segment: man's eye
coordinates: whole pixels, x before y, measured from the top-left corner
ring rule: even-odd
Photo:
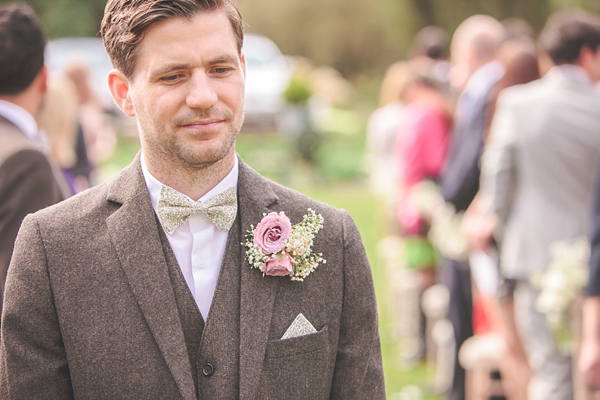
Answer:
[[[161,78],[161,81],[170,82],[174,81],[181,77],[183,75],[179,74],[176,74],[167,76]]]
[[[230,69],[231,68],[223,67],[217,67],[219,68],[214,68],[214,72],[218,74],[223,74],[227,73]]]

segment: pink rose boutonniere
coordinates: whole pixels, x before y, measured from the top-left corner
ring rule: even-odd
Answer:
[[[252,267],[259,269],[264,275],[277,276],[290,276],[291,280],[302,281],[321,263],[326,263],[321,254],[312,252],[313,238],[323,226],[324,218],[317,214],[310,208],[301,222],[293,226],[284,212],[266,214],[257,226],[246,233],[246,242],[241,244],[247,247],[246,258]]]

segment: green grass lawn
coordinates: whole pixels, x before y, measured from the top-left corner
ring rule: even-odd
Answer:
[[[381,238],[385,236],[387,223],[383,217],[383,202],[368,190],[362,169],[362,153],[364,138],[359,135],[332,134],[324,140],[313,165],[298,159],[292,150],[293,144],[285,135],[278,133],[242,133],[238,139],[236,149],[245,162],[265,176],[297,190],[309,196],[337,207],[346,209],[352,216],[359,229],[372,268],[379,310],[382,350],[387,392],[390,399],[414,398],[398,394],[408,386],[422,393],[421,399],[438,399],[442,397],[429,394],[427,367],[423,363],[409,369],[397,362],[399,345],[392,340],[389,327],[389,313],[394,310],[394,305],[385,304],[386,276],[382,265],[378,265],[377,254],[377,246]],[[108,177],[130,162],[139,148],[139,144],[136,138],[121,138],[116,152],[110,161],[103,165],[104,176]]]

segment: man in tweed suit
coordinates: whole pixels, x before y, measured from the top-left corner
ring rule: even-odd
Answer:
[[[26,215],[53,204],[63,199],[67,192],[64,183],[60,184],[60,172],[47,157],[39,135],[35,118],[41,106],[46,90],[46,69],[44,65],[44,54],[45,38],[40,24],[33,10],[25,4],[13,4],[0,7],[0,255],[0,300],[4,289],[4,284],[16,236],[22,221]]]
[[[102,27],[103,39],[116,69],[109,74],[109,84],[115,101],[128,116],[137,116],[142,152],[114,180],[25,219],[18,237],[7,282],[0,351],[0,398],[273,399],[385,398],[375,300],[370,268],[356,227],[347,213],[312,200],[261,177],[236,156],[234,142],[242,124],[245,69],[242,22],[235,4],[229,0],[108,0]],[[327,259],[301,283],[284,276],[271,276],[251,267],[245,257],[244,233],[259,223],[265,214],[283,212],[296,225],[310,208],[325,218],[322,230],[315,236],[312,249]],[[235,188],[233,220],[227,223],[224,213],[213,220],[206,214],[193,214],[177,227],[161,216],[161,204],[183,197],[198,208],[223,200],[223,209],[231,212],[231,187]]]

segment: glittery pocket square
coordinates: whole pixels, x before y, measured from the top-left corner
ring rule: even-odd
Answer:
[[[311,334],[318,332],[313,325],[306,319],[302,313],[297,315],[297,316],[281,338],[281,340],[294,338]]]

